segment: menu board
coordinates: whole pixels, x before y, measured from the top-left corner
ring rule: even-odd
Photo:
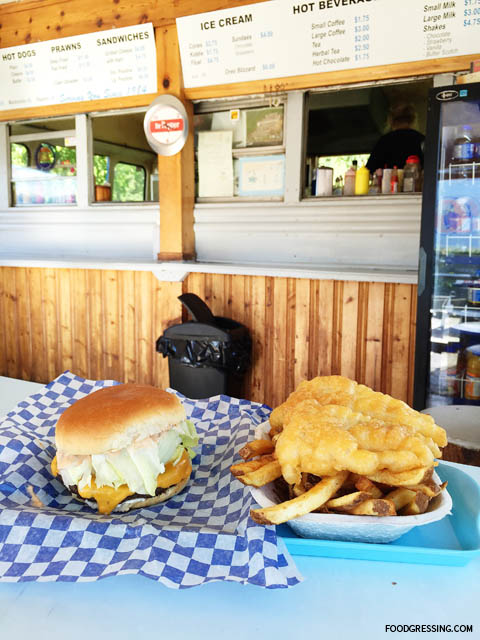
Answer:
[[[157,76],[155,42],[152,23],[144,24],[14,47],[0,49],[0,110],[6,110],[82,101],[153,93],[157,93]]]
[[[190,16],[177,19],[177,25],[185,87],[193,87],[274,78],[438,58],[480,53],[480,0],[403,0],[396,2],[389,0],[316,0],[312,2],[297,2],[293,0],[272,0],[268,2]]]

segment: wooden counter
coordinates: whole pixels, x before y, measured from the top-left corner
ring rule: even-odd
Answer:
[[[331,374],[345,375],[410,403],[412,399],[416,298],[416,285],[411,283],[351,280],[325,277],[276,277],[270,275],[190,272],[182,282],[159,280],[151,270],[14,266],[0,266],[0,375],[46,383],[66,369],[86,378],[105,378],[168,386],[168,361],[155,352],[155,341],[167,327],[186,320],[177,297],[185,292],[195,293],[205,300],[214,314],[232,318],[250,328],[254,345],[252,367],[245,379],[243,396],[273,406],[281,402],[302,379]]]

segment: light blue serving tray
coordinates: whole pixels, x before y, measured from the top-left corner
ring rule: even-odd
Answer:
[[[301,555],[423,564],[448,565],[464,566],[473,558],[480,555],[480,487],[470,476],[459,469],[439,462],[436,471],[442,482],[448,481],[448,490],[453,502],[452,514],[439,521],[413,529],[395,541],[387,544],[349,542],[300,538],[286,525],[277,526],[277,532],[283,539],[291,555]]]

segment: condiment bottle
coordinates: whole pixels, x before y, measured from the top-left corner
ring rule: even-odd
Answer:
[[[391,176],[390,181],[390,187],[391,185],[390,191],[393,195],[394,194],[398,193],[398,185],[399,187],[398,181],[399,183],[398,178],[397,168],[398,167],[394,166]]]
[[[376,195],[380,193],[381,182],[381,178],[379,181],[379,176],[378,172],[375,172],[372,177],[371,183],[369,189],[369,194],[372,195]]]
[[[421,178],[420,167],[420,162],[419,157],[415,155],[412,155],[407,158],[406,163],[404,170],[403,191],[406,192],[416,192],[421,190],[420,187]]]
[[[383,171],[382,178],[382,186],[381,190],[382,194],[387,194],[391,193],[391,179],[392,169],[385,167]]]
[[[370,177],[370,173],[366,166],[362,166],[356,171],[355,180],[355,195],[368,195]]]
[[[355,195],[355,190],[356,172],[355,163],[349,168],[345,174],[344,187],[343,191],[344,195]]]

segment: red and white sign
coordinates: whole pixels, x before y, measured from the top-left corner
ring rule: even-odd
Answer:
[[[183,119],[177,118],[179,119],[170,119],[152,120],[150,123],[150,129],[151,133],[158,133],[176,131],[183,131],[184,125]]]

